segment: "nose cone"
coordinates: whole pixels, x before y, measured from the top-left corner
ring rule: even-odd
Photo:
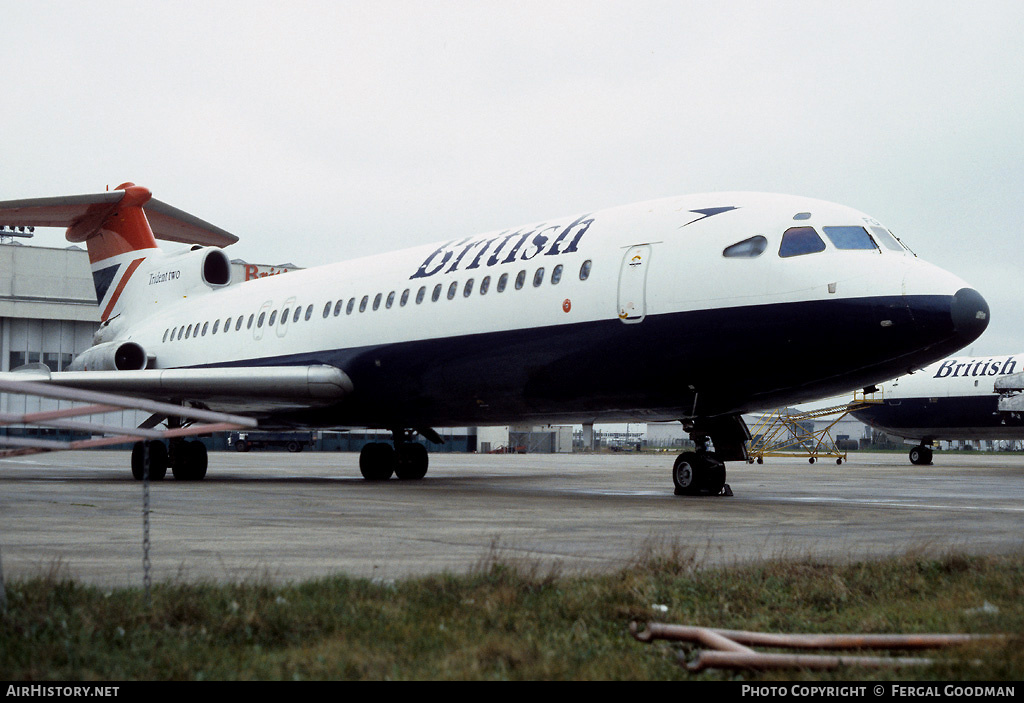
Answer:
[[[955,333],[960,337],[964,346],[975,340],[984,332],[989,322],[989,306],[983,297],[975,290],[971,288],[962,288],[952,297],[951,312],[951,317]]]

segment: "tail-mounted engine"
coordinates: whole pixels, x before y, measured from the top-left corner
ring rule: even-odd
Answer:
[[[140,370],[147,368],[147,356],[142,346],[134,342],[125,341],[121,342],[108,342],[91,347],[74,359],[68,369],[72,371],[87,371]]]

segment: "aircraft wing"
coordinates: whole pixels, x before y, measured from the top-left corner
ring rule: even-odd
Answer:
[[[92,194],[0,201],[0,225],[52,227],[65,227],[88,232],[99,226],[114,211],[125,196],[125,190],[117,190]],[[142,206],[155,238],[166,241],[222,247],[238,242],[238,237],[201,219],[158,200],[151,198]]]
[[[306,366],[289,366],[159,369],[149,369],[134,371],[77,371],[51,372],[47,369],[29,369],[0,373],[0,381],[110,393],[170,402],[197,402],[209,408],[243,413],[259,413],[272,410],[299,409],[336,403],[353,390],[348,376],[338,368],[325,365]]]

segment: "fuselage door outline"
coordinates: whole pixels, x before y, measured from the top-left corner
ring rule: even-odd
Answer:
[[[625,254],[621,265],[618,286],[618,317],[623,323],[632,324],[642,322],[646,315],[646,283],[652,248],[650,244],[642,244],[629,247]]]

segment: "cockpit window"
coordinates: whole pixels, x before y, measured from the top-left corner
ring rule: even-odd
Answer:
[[[904,252],[906,250],[901,243],[887,230],[881,227],[873,226],[870,228],[876,239],[882,243],[887,248],[896,251]]]
[[[757,235],[727,247],[723,252],[723,256],[733,258],[753,258],[758,256],[765,251],[767,244],[767,239],[763,236]]]
[[[785,258],[821,252],[825,250],[825,244],[813,227],[795,227],[789,229],[784,233],[778,256]]]
[[[859,226],[826,226],[822,229],[838,250],[878,250],[877,245],[865,229]]]

